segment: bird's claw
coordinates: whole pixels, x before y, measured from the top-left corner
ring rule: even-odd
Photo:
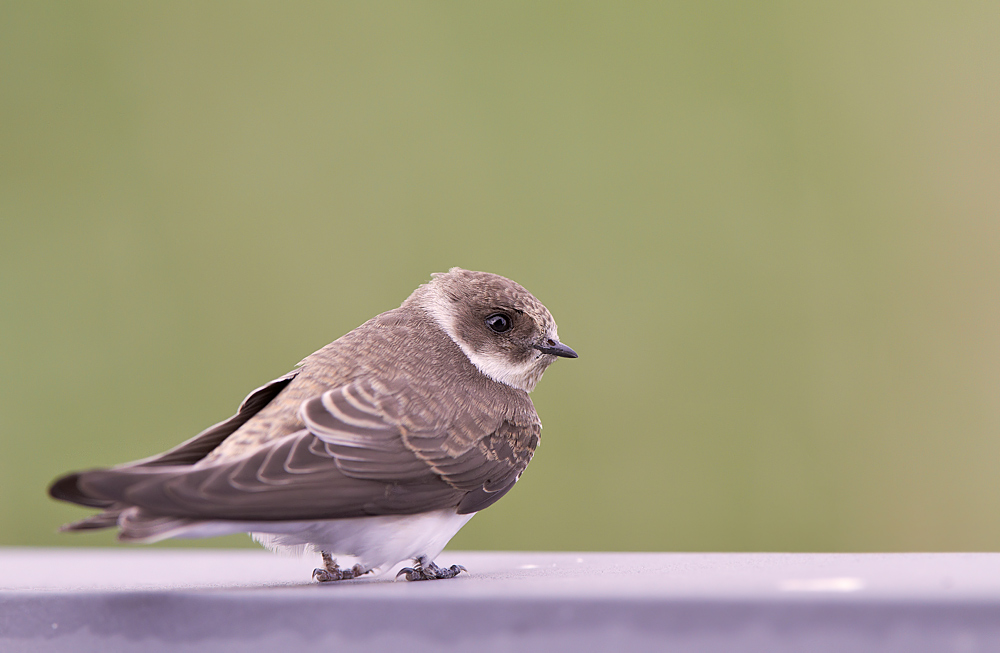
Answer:
[[[452,578],[463,572],[467,572],[466,567],[459,565],[453,565],[447,568],[438,567],[434,562],[424,564],[419,559],[415,567],[407,567],[403,568],[396,574],[396,580],[401,576],[405,576],[406,580],[411,581],[431,580]]]
[[[319,582],[328,582],[353,579],[365,574],[369,571],[364,569],[360,564],[355,564],[351,569],[340,569],[332,559],[328,565],[324,558],[325,567],[313,569],[312,577]]]

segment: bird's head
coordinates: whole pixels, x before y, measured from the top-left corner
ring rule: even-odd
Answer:
[[[462,350],[479,371],[492,379],[529,392],[533,389],[547,367],[559,357],[576,358],[577,353],[559,341],[556,323],[547,308],[519,284],[499,275],[453,268],[449,272],[434,274],[431,281],[417,289],[407,301],[415,303],[430,313],[437,323]]]

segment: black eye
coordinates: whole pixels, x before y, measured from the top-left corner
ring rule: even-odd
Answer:
[[[503,333],[509,331],[512,326],[512,321],[507,315],[500,313],[495,313],[486,318],[485,323],[491,330],[497,333]]]

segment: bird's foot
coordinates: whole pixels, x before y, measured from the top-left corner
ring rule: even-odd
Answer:
[[[359,564],[355,564],[351,569],[341,569],[329,553],[321,552],[324,567],[314,569],[312,577],[319,582],[329,582],[356,578],[369,572],[371,570],[366,570]]]
[[[403,568],[396,575],[397,580],[400,576],[405,576],[406,580],[410,581],[431,580],[453,578],[463,571],[467,572],[466,568],[460,565],[453,565],[448,568],[442,568],[437,566],[433,561],[429,561],[425,558],[421,557],[416,560],[416,566]]]

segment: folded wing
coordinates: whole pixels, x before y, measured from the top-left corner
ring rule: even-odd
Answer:
[[[166,517],[197,520],[271,521],[327,519],[393,514],[409,514],[454,506],[462,514],[480,511],[504,495],[516,481],[537,447],[540,425],[532,409],[529,419],[517,419],[490,406],[471,405],[444,411],[434,397],[416,395],[404,385],[391,386],[367,382],[358,382],[330,390],[303,403],[299,412],[304,428],[241,458],[205,466],[158,464],[90,471],[75,475],[73,486],[92,505],[135,506],[148,518]]]

